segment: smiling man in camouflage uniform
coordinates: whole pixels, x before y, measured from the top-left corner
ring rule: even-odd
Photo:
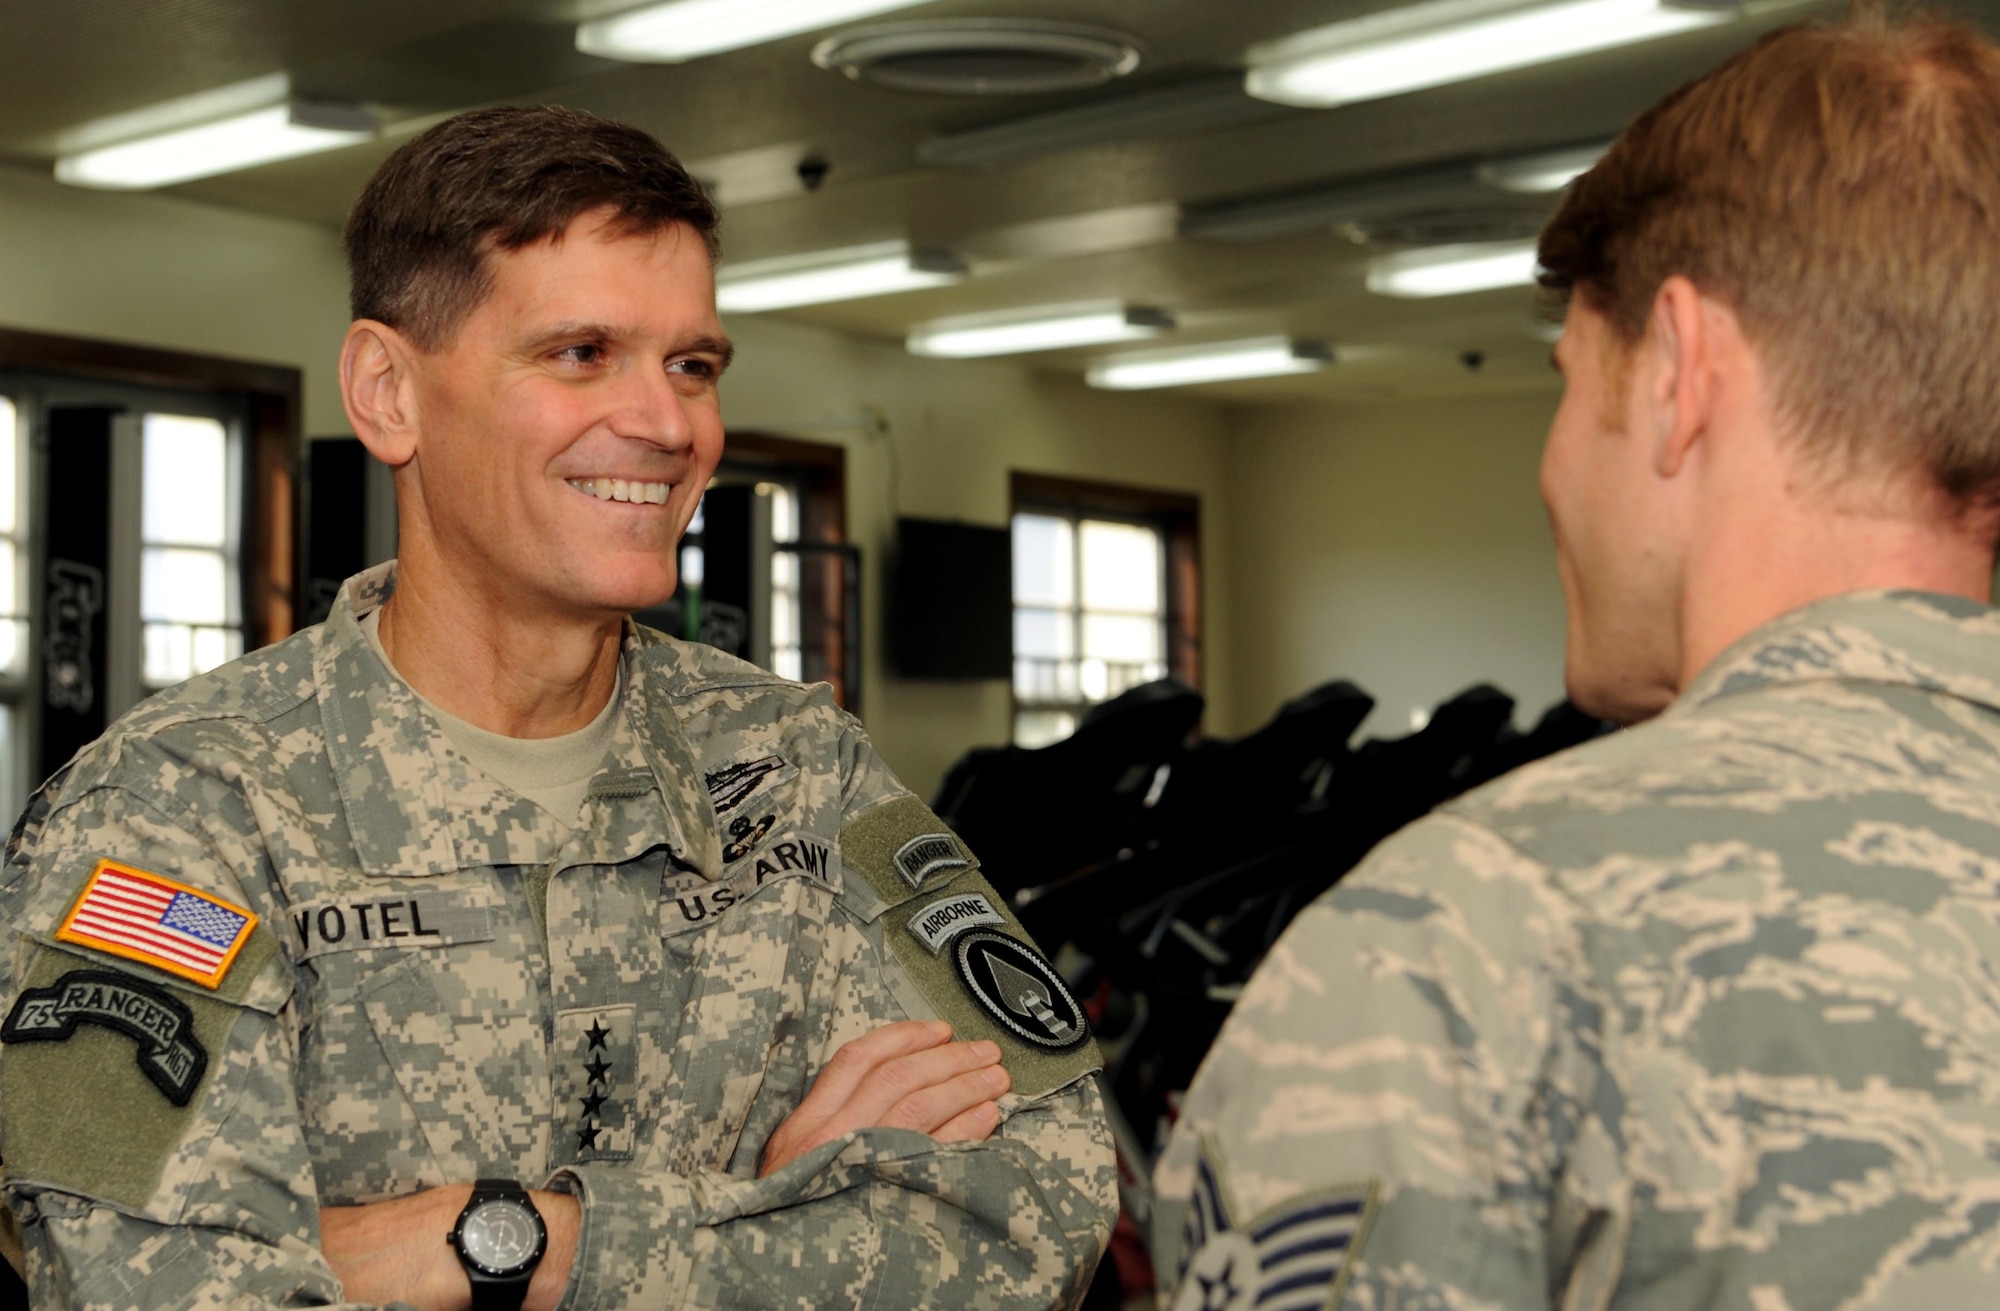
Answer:
[[[1547,284],[1569,300],[1556,360],[1567,383],[1541,471],[1569,610],[1567,683],[1583,706],[1636,727],[1506,777],[1401,832],[1296,922],[1255,976],[1191,1091],[1159,1175],[1157,1255],[1176,1308],[1742,1308],[1746,1311],[1990,1307],[2000,1283],[2000,613],[1990,608],[2000,456],[2000,57],[1978,34],[1945,23],[1866,20],[1780,33],[1643,115],[1571,191],[1540,243]]]
[[[1116,1189],[1086,1018],[951,834],[898,784],[828,693],[635,627],[623,616],[672,592],[676,544],[722,451],[717,383],[731,350],[714,310],[714,210],[682,168],[644,133],[564,110],[491,110],[454,119],[403,147],[371,181],[348,226],[356,315],[342,355],[343,395],[359,436],[397,472],[400,562],[350,581],[329,622],[146,702],[37,793],[8,852],[0,901],[11,936],[0,962],[0,1155],[37,1306],[149,1308],[398,1302],[422,1307],[1044,1307],[1075,1302],[1107,1239]]]

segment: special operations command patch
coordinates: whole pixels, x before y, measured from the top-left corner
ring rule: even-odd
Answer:
[[[1054,969],[1028,943],[1005,934],[981,930],[968,932],[958,938],[953,955],[966,989],[990,1015],[1018,1037],[1052,1051],[1068,1051],[1084,1044],[1091,1034],[1083,1010]]]
[[[888,799],[847,822],[839,842],[844,869],[861,877],[847,882],[843,894],[864,919],[882,924],[882,939],[904,967],[893,979],[908,1015],[921,1018],[934,1014],[950,1022],[960,1040],[989,1038],[1000,1043],[1015,1095],[1032,1099],[1065,1087],[1102,1065],[1085,1013],[1056,970],[1041,956],[997,892],[981,877],[973,856],[918,798],[905,796]]]

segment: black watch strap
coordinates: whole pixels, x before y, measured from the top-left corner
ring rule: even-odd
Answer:
[[[515,1201],[540,1219],[527,1190],[517,1181],[506,1179],[479,1179],[450,1238],[470,1282],[472,1311],[520,1311],[541,1254],[539,1250],[524,1266],[510,1274],[492,1274],[474,1264],[460,1246],[459,1237],[466,1219],[484,1203],[499,1200]]]

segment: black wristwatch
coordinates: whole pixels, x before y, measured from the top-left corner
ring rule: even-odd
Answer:
[[[547,1249],[547,1230],[527,1191],[516,1180],[480,1179],[448,1238],[466,1271],[471,1285],[473,1311],[521,1311],[534,1270]]]

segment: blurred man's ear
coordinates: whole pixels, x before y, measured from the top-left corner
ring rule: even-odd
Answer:
[[[1664,281],[1654,299],[1646,336],[1636,350],[1642,374],[1635,382],[1643,390],[1646,430],[1652,441],[1654,471],[1664,479],[1678,475],[1695,445],[1711,428],[1717,396],[1718,349],[1727,352],[1733,344],[1734,311],[1702,295],[1689,279],[1677,275]]]
[[[413,386],[414,347],[399,331],[378,321],[363,319],[350,324],[340,354],[340,382],[343,405],[358,438],[375,457],[392,468],[404,467],[416,454],[416,408]]]

